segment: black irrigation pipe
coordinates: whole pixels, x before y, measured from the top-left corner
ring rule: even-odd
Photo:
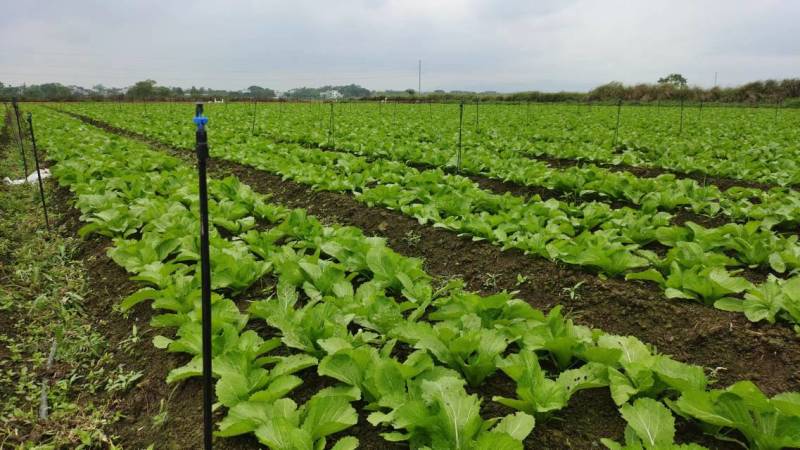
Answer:
[[[201,286],[202,333],[203,391],[203,422],[204,450],[212,450],[212,406],[213,402],[212,393],[213,386],[212,379],[212,333],[211,310],[211,275],[209,249],[208,220],[207,163],[209,153],[205,126],[209,120],[203,116],[203,103],[197,102],[196,107],[194,121],[197,127],[196,134],[196,150],[198,162],[200,217]]]
[[[50,225],[47,210],[43,183],[41,174],[37,148],[32,120],[32,114],[28,111],[27,118],[31,139],[34,158],[37,175],[40,194],[44,217],[46,225],[48,231],[50,231]]]

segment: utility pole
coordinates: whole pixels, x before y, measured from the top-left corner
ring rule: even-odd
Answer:
[[[714,80],[714,87],[717,87],[717,78],[718,72],[715,71]]]

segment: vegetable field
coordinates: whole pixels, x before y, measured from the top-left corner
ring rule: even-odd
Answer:
[[[800,133],[800,111],[794,109],[705,107],[701,105],[410,104],[366,103],[239,103],[206,105],[211,155],[209,189],[215,431],[217,448],[324,449],[483,449],[562,448],[657,449],[800,448]],[[172,359],[167,373],[152,381],[200,404],[198,377],[202,374],[197,180],[191,103],[65,103],[22,105],[35,116],[38,145],[46,152],[54,182],[65,189],[63,201],[80,214],[80,238],[104,240],[107,258],[135,287],[108,307],[109,314],[147,318],[148,344]],[[127,449],[154,443],[151,425],[126,412],[118,442]],[[185,412],[192,421],[161,443],[167,448],[199,448],[200,416]]]

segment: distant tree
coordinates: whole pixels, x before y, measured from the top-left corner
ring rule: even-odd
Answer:
[[[153,97],[157,99],[166,99],[171,97],[171,90],[169,87],[163,86],[155,86],[153,92]]]
[[[147,99],[152,98],[155,94],[155,89],[156,81],[149,79],[148,80],[140,81],[136,83],[128,89],[127,96],[133,99]]]
[[[673,73],[659,79],[658,82],[660,84],[667,84],[682,88],[687,85],[687,79],[682,75],[677,73]]]
[[[355,84],[349,84],[351,85],[337,86],[330,86],[321,88],[321,90],[336,90],[340,92],[345,98],[361,98],[368,97],[373,93],[368,89],[367,89]]]
[[[415,96],[416,91],[413,89],[406,89],[405,92],[410,96]]]
[[[625,95],[625,88],[621,82],[613,81],[597,87],[590,91],[589,94],[590,99],[604,100],[617,99],[623,98]]]
[[[253,85],[247,88],[247,92],[249,97],[256,99],[268,99],[275,98],[275,91],[271,89]]]
[[[322,92],[324,88],[319,89],[306,87],[301,87],[288,90],[283,94],[283,98],[296,100],[301,99],[320,99],[320,92]]]
[[[97,84],[92,87],[92,91],[94,91],[94,95],[95,94],[100,97],[103,97],[107,95],[107,88],[102,84]]]

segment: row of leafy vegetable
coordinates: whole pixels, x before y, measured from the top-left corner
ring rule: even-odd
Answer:
[[[525,200],[508,194],[501,196],[485,191],[466,178],[436,170],[418,170],[391,160],[370,160],[345,152],[326,151],[289,144],[258,144],[248,140],[242,143],[223,126],[215,138],[215,155],[275,173],[320,189],[355,191],[357,199],[370,205],[379,205],[399,210],[419,220],[492,242],[505,248],[516,248],[546,258],[595,269],[610,275],[624,275],[631,280],[648,280],[659,284],[669,298],[698,300],[725,310],[742,312],[752,321],[783,321],[797,325],[800,320],[800,277],[793,275],[800,265],[800,247],[795,236],[783,237],[759,221],[708,228],[689,222],[682,226],[670,225],[671,216],[663,212],[650,213],[625,207],[614,209],[605,204],[593,202],[574,205],[552,199],[547,201]],[[743,266],[772,272],[764,282],[755,284],[739,273]],[[662,254],[642,247],[660,245]],[[787,280],[775,275],[789,272]]]
[[[477,107],[473,104],[465,107],[464,131],[469,139],[489,148],[514,149],[528,154],[635,166],[656,167],[687,173],[695,173],[784,185],[800,183],[797,173],[800,134],[795,127],[799,111],[785,110],[778,116],[772,109],[708,108],[701,115],[697,109],[687,110],[684,114],[684,125],[680,131],[680,108],[625,107],[621,111],[619,133],[616,132],[617,107],[576,107],[572,105],[483,105]],[[362,134],[370,128],[384,129],[393,135],[392,140],[402,140],[418,136],[436,140],[437,131],[444,130],[445,144],[450,145],[458,126],[458,105],[445,105],[429,108],[425,105],[393,106],[380,112],[376,104],[353,108],[350,104],[342,107],[339,122],[346,131],[353,125],[363,124]],[[313,111],[321,116],[327,111]],[[320,117],[321,129],[326,125]],[[427,127],[426,122],[435,124]]]
[[[775,187],[769,190],[739,187],[722,190],[714,185],[704,185],[690,178],[678,178],[670,174],[649,178],[599,167],[594,164],[554,168],[543,162],[532,160],[521,150],[518,142],[509,143],[491,131],[465,134],[462,170],[468,174],[475,174],[513,182],[526,186],[552,189],[580,197],[590,196],[628,202],[647,211],[672,211],[686,209],[698,214],[713,216],[719,215],[736,221],[757,220],[788,227],[800,223],[800,193],[792,189]],[[315,118],[320,114],[316,106],[279,106],[289,112],[277,114],[274,107],[262,106],[257,133],[280,141],[331,147],[360,154],[440,167],[455,166],[456,130],[448,129],[442,121],[434,125],[419,119],[409,122],[382,121],[357,108],[356,112],[346,112],[350,106],[339,106],[340,114],[335,123],[335,137],[328,133],[328,124],[321,125]],[[172,114],[173,109],[162,105],[146,116],[132,107],[115,110],[104,104],[78,104],[69,108],[119,126],[131,126],[155,135],[175,145],[188,145],[192,136],[185,132],[177,135],[165,127],[178,128],[179,115]],[[228,131],[227,138],[259,140],[251,131],[252,106],[232,105],[223,109],[211,108],[216,123],[223,124]]]
[[[710,216],[720,215],[737,220],[753,219],[790,225],[800,222],[800,192],[786,188],[774,188],[768,191],[752,188],[734,187],[724,191],[714,185],[703,185],[690,178],[679,178],[669,174],[651,178],[639,177],[629,172],[615,171],[593,165],[554,168],[543,162],[532,160],[520,151],[519,143],[511,147],[491,130],[485,133],[467,135],[464,139],[462,170],[466,173],[486,176],[517,183],[521,185],[552,189],[578,196],[598,196],[629,202],[646,210],[673,211],[683,209]],[[420,133],[419,123],[377,123],[365,114],[344,114],[337,123],[338,135],[334,139],[310,117],[308,109],[300,109],[297,113],[307,120],[271,118],[275,125],[261,127],[260,133],[283,141],[320,146],[332,146],[339,150],[441,167],[455,166],[455,135],[437,128],[434,134]],[[247,107],[231,108],[219,114],[225,122],[247,137],[249,112]]]
[[[457,281],[435,290],[419,261],[396,254],[380,239],[366,237],[353,227],[324,226],[300,210],[292,211],[270,203],[234,178],[211,182],[213,224],[238,238],[226,239],[212,229],[214,363],[218,404],[228,408],[217,435],[229,436],[253,432],[261,442],[275,449],[322,449],[327,437],[348,428],[358,420],[352,402],[360,401],[369,412],[368,422],[385,430],[387,440],[408,441],[412,448],[452,449],[519,448],[537,420],[545,420],[565,405],[577,390],[607,386],[627,423],[625,448],[702,448],[674,443],[674,413],[699,421],[708,432],[729,439],[735,431],[753,448],[769,449],[800,445],[800,393],[787,393],[768,398],[746,380],[724,389],[707,389],[709,382],[701,367],[684,364],[657,353],[636,338],[616,336],[572,324],[557,308],[546,315],[504,292],[486,298],[463,290]],[[198,258],[193,172],[176,159],[40,110],[42,143],[56,161],[54,176],[73,191],[87,224],[82,233],[100,233],[115,238],[110,256],[148,286],[124,300],[124,309],[148,299],[161,314],[153,317],[153,326],[176,329],[174,340],[160,335],[153,340],[157,347],[194,356],[188,364],[169,373],[172,382],[200,374],[199,284],[194,267]],[[492,399],[521,411],[502,418],[485,420],[478,414],[481,399],[464,391],[464,384],[480,385],[498,369],[515,381],[517,398]],[[295,373],[315,366],[319,374],[341,382],[322,390],[301,406],[286,396],[303,382]],[[278,280],[274,298],[252,302],[244,315],[228,296],[242,291],[269,272]],[[255,318],[263,319],[280,337],[265,340],[246,325]],[[358,446],[354,437],[342,437],[332,448],[341,450]],[[548,376],[539,363],[543,357],[561,372],[556,378]],[[404,344],[414,348],[403,360],[395,354]],[[290,350],[289,355],[274,352],[281,344]],[[624,445],[604,440],[609,449]]]

